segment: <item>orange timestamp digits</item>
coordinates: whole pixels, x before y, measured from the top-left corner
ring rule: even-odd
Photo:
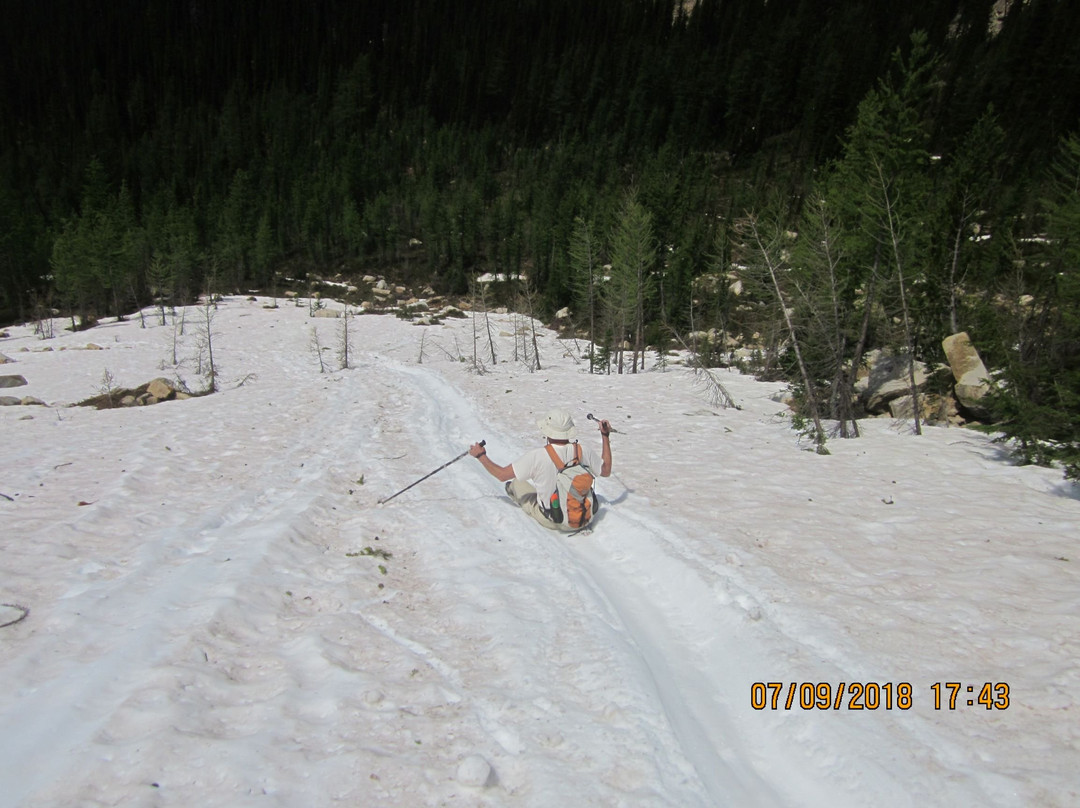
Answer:
[[[907,682],[892,683],[858,682],[833,684],[828,682],[808,683],[756,682],[751,685],[751,707],[756,710],[800,709],[807,710],[894,710],[909,710],[913,705],[913,686]]]
[[[880,710],[908,710],[913,707],[915,698],[912,684],[908,682],[842,682],[835,684],[827,682],[756,682],[751,685],[750,698],[752,710],[843,710],[847,711]],[[963,707],[982,707],[988,710],[1004,710],[1010,706],[1010,686],[1003,682],[984,682],[976,684],[957,682],[934,682],[929,689],[933,692],[933,709],[954,711]]]
[[[967,684],[960,682],[935,682],[930,688],[934,695],[934,710],[946,709],[951,711],[963,706],[971,707],[980,706],[988,710],[1004,710],[1010,706],[1010,686],[1003,682],[985,682],[978,684]]]

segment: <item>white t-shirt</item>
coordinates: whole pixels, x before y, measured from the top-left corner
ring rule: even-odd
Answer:
[[[547,451],[546,447],[541,447],[526,452],[511,464],[515,478],[530,480],[536,489],[538,501],[546,508],[555,489],[558,470]],[[601,459],[597,452],[581,444],[581,462],[589,468],[595,476],[600,476]],[[574,457],[574,442],[563,445],[551,444],[564,463]]]

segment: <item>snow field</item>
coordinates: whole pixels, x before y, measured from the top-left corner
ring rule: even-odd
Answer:
[[[743,409],[714,411],[680,368],[622,377],[587,375],[568,342],[542,332],[540,372],[512,363],[513,337],[499,336],[500,362],[483,375],[470,373],[472,326],[467,319],[426,328],[424,362],[418,363],[421,328],[387,316],[355,318],[352,369],[321,374],[310,346],[312,327],[333,347],[338,325],[297,308],[235,298],[214,315],[215,353],[224,368],[224,390],[214,396],[132,410],[0,407],[5,443],[0,505],[0,601],[29,605],[30,618],[1,631],[0,805],[787,805],[1071,805],[1077,802],[1075,705],[1079,611],[1074,556],[1080,501],[1056,471],[1013,467],[983,435],[934,428],[918,439],[890,420],[866,423],[863,439],[831,442],[829,458],[800,451],[769,386],[723,370],[721,377]],[[468,456],[384,506],[376,504],[484,438],[494,459],[505,464],[538,441],[534,420],[553,405],[572,409],[584,441],[598,440],[585,412],[612,419],[615,474],[598,485],[606,504],[592,533],[556,537],[522,516],[492,479]],[[95,395],[106,369],[125,387],[169,374],[174,328],[135,320],[56,338],[51,353],[23,327],[0,345],[31,383],[26,393],[59,404]],[[912,682],[915,705],[910,711],[752,710],[749,686],[758,682]],[[1010,709],[933,710],[931,683],[1009,682]],[[105,351],[74,350],[93,340]]]

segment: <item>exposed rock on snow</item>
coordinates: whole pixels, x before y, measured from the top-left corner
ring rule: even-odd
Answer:
[[[469,755],[458,765],[456,780],[463,785],[481,788],[489,785],[493,777],[493,771],[489,763],[481,755]]]
[[[146,384],[134,389],[115,389],[78,403],[84,406],[90,406],[100,409],[107,409],[119,406],[124,407],[150,405],[164,401],[188,399],[192,395],[178,389],[174,383],[167,379],[159,377]]]

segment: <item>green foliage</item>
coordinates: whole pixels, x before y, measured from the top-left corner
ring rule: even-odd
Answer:
[[[799,240],[792,250],[796,264],[792,277],[797,290],[788,290],[807,374],[804,387],[809,400],[824,402],[827,416],[839,420],[841,436],[857,435],[854,387],[856,372],[868,347],[889,345],[911,356],[937,349],[941,325],[933,320],[934,291],[943,285],[934,281],[929,222],[939,220],[932,183],[928,118],[936,61],[923,34],[915,34],[906,58],[899,49],[893,56],[894,72],[863,98],[854,124],[849,128],[841,157],[832,163],[823,181],[811,189],[798,225]]]
[[[382,549],[377,549],[370,546],[366,546],[360,551],[346,553],[346,557],[376,557],[385,560],[392,558],[392,553]]]
[[[1021,313],[1014,321],[1017,331],[1009,335],[1004,382],[994,397],[995,409],[1006,437],[1013,441],[1022,460],[1039,463],[1062,462],[1068,477],[1080,481],[1080,135],[1065,139],[1049,174],[1049,193],[1040,206],[1045,216],[1045,237],[1035,241],[1036,247],[1024,260],[1021,270],[1027,296],[1021,303]]]
[[[150,248],[134,245],[137,296],[153,250],[171,264],[173,251],[156,239],[155,211],[196,210],[196,248],[204,257],[177,274],[178,295],[190,295],[213,267],[221,286],[265,285],[279,261],[312,269],[345,260],[352,269],[396,266],[433,273],[445,290],[462,291],[478,271],[529,272],[550,308],[570,302],[566,251],[574,215],[587,209],[605,234],[623,189],[635,183],[653,217],[658,242],[673,250],[658,290],[663,319],[687,318],[691,280],[703,267],[714,224],[702,217],[742,212],[760,182],[797,188],[810,163],[835,155],[839,136],[898,48],[917,61],[919,49],[936,48],[949,63],[940,98],[962,85],[965,107],[995,102],[1009,126],[1006,148],[1021,134],[1028,144],[1049,122],[1009,114],[1033,93],[1008,92],[1004,80],[972,85],[968,67],[984,72],[1015,64],[1014,52],[1054,52],[1033,38],[1045,23],[1067,32],[1067,10],[1046,6],[1010,15],[1001,36],[991,41],[972,8],[895,8],[857,1],[823,19],[817,4],[657,3],[582,4],[565,0],[541,5],[482,2],[467,16],[431,0],[375,0],[329,14],[272,0],[257,9],[218,14],[184,5],[148,7],[147,14],[129,15],[123,7],[72,9],[37,32],[46,10],[27,10],[5,28],[0,47],[22,70],[0,72],[0,152],[15,206],[51,215],[56,235],[74,215],[92,155],[98,155],[98,172],[129,189],[136,227],[146,228]],[[53,245],[20,239],[20,265],[45,269]],[[1058,78],[1040,98],[1068,121],[1068,94]],[[126,48],[102,60],[100,45],[123,22]],[[970,124],[949,114],[934,122],[945,142]],[[5,275],[0,286],[9,301],[24,282]],[[11,233],[41,232],[29,215]],[[405,247],[412,237],[424,243],[412,256]],[[912,45],[908,35],[920,28],[929,34]]]
[[[591,373],[596,369],[595,354],[597,339],[598,302],[601,278],[601,245],[596,235],[594,226],[580,215],[574,218],[574,227],[570,240],[568,250],[569,255],[570,285],[574,295],[574,302],[580,313],[580,319],[587,324],[590,345],[588,355]]]
[[[936,203],[930,235],[932,243],[929,265],[937,270],[928,274],[926,327],[929,332],[928,340],[935,343],[948,334],[961,331],[972,318],[972,304],[964,293],[965,287],[986,288],[1002,266],[1008,232],[999,198],[1002,190],[1004,132],[991,107],[980,117],[958,146],[955,152],[944,160],[944,169],[937,178]]]
[[[614,331],[617,342],[614,347],[618,353],[619,372],[623,372],[623,354],[622,345],[625,338],[632,342],[633,352],[631,371],[636,372],[638,358],[644,359],[645,306],[652,301],[655,288],[654,270],[657,259],[657,247],[652,214],[639,201],[636,189],[631,188],[624,196],[619,215],[610,238],[611,271],[602,296],[605,314]]]
[[[123,185],[116,196],[109,192],[101,163],[93,159],[88,166],[79,214],[66,221],[53,246],[51,262],[57,289],[75,314],[80,315],[82,327],[92,325],[98,317],[111,311],[118,316],[123,314],[134,286],[136,267],[142,240],[141,230],[137,226],[130,196]]]

